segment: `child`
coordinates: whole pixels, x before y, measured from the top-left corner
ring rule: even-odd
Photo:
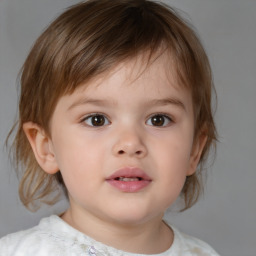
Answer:
[[[15,142],[17,164],[21,164],[24,170],[20,185],[20,197],[24,205],[31,209],[38,208],[37,201],[52,204],[57,200],[58,188],[62,187],[69,199],[69,207],[62,215],[45,218],[34,228],[6,236],[0,240],[0,255],[8,256],[63,255],[218,255],[209,245],[195,238],[183,234],[163,221],[164,212],[176,199],[180,194],[184,201],[184,209],[191,207],[197,200],[200,193],[200,170],[210,148],[216,139],[216,133],[211,110],[211,92],[213,88],[210,66],[202,45],[191,28],[178,15],[173,9],[162,4],[144,0],[91,0],[71,7],[52,23],[37,40],[24,65],[21,78],[21,91],[19,107],[19,124]]]

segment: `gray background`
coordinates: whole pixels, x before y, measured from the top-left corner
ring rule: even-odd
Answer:
[[[201,238],[209,243],[223,256],[256,256],[256,250],[256,149],[256,15],[256,0],[251,0],[172,0],[166,2],[186,12],[185,17],[191,20],[197,29],[207,50],[213,70],[218,97],[218,107],[216,115],[216,121],[220,137],[216,159],[213,167],[209,169],[207,187],[204,197],[191,209],[183,213],[171,212],[167,217],[173,224],[185,232]],[[8,161],[8,154],[3,150],[5,138],[16,117],[17,103],[16,76],[33,42],[48,23],[66,7],[79,1],[63,0],[0,0],[0,143],[0,237],[9,233],[35,225],[42,216],[47,216],[52,213],[58,213],[65,208],[66,202],[62,201],[52,208],[44,207],[36,213],[30,213],[21,204],[18,199],[17,180],[15,173]]]

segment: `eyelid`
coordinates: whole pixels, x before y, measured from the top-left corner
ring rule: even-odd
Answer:
[[[158,112],[151,114],[146,118],[148,119],[154,117],[152,116],[157,116],[158,115],[163,116],[169,119],[174,122],[174,118],[173,115],[169,114],[171,113],[161,112]]]

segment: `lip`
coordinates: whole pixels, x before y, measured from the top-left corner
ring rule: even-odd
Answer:
[[[110,185],[119,190],[123,192],[133,193],[135,192],[139,192],[150,184],[152,180],[144,171],[139,168],[135,167],[126,167],[121,169],[120,169],[115,172],[110,176],[106,178],[106,180]],[[119,178],[124,178],[124,180],[122,179]]]

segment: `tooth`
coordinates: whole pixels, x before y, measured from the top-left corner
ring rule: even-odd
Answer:
[[[138,178],[132,178],[120,177],[119,180],[122,181],[128,182],[131,181],[137,181],[140,179]]]

